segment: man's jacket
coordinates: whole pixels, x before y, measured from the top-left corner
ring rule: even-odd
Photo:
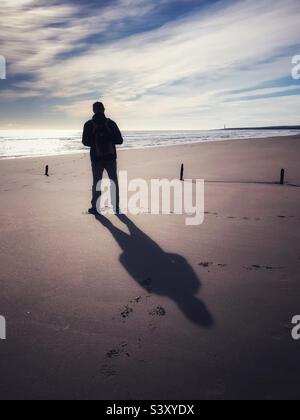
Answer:
[[[106,125],[107,129],[109,133],[110,142],[112,143],[112,154],[111,159],[117,159],[116,145],[123,145],[123,138],[121,133],[116,123],[113,121],[105,117],[106,116],[101,114],[99,115],[94,115],[93,119],[87,122],[84,126],[83,136],[82,141],[83,145],[90,148],[91,160],[95,162],[99,160],[97,153],[95,130],[96,128],[101,126]]]

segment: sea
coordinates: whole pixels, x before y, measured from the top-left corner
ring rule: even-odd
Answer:
[[[13,130],[0,130],[0,159],[17,159],[24,158],[73,154],[88,152],[87,148],[82,145],[81,140],[82,132],[74,130],[27,130],[23,131]],[[141,149],[167,146],[222,141],[248,139],[260,139],[269,137],[288,136],[300,134],[300,129],[253,129],[248,130],[230,130],[188,131],[127,131],[123,132],[124,138],[124,145],[120,146],[120,149]]]

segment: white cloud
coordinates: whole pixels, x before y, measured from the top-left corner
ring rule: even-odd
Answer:
[[[269,124],[278,123],[282,102],[288,111],[284,114],[288,121],[296,124],[299,113],[299,96],[275,99],[240,101],[241,97],[268,93],[262,91],[233,95],[232,90],[245,89],[290,75],[291,59],[286,49],[299,43],[300,4],[298,0],[262,0],[258,2],[246,0],[232,2],[226,1],[210,8],[204,13],[195,13],[153,31],[130,36],[101,45],[88,46],[85,42],[86,37],[104,33],[108,29],[122,24],[126,18],[146,16],[154,6],[153,2],[122,0],[117,6],[103,10],[94,16],[77,17],[83,6],[70,6],[62,5],[45,8],[30,9],[16,17],[15,6],[8,15],[8,26],[0,29],[0,39],[4,37],[8,47],[8,57],[12,63],[11,69],[15,73],[31,74],[33,81],[18,83],[18,88],[31,93],[36,92],[65,102],[55,108],[71,120],[85,118],[90,112],[90,102],[100,97],[106,102],[111,114],[123,123],[125,128],[211,128],[232,121],[232,125],[249,125],[249,121]],[[78,47],[78,53],[68,58],[57,58],[58,54],[66,53]],[[24,0],[19,2],[21,7],[35,1]],[[271,89],[269,93],[282,92],[281,88]],[[272,112],[266,112],[264,107],[272,105]],[[64,28],[50,24],[64,22]],[[286,87],[286,93],[294,87]],[[227,101],[235,98],[234,104]]]
[[[300,83],[299,85],[295,85],[280,87],[268,88],[256,89],[252,91],[235,94],[231,96],[229,94],[228,99],[231,100],[245,99],[250,98],[248,99],[255,98],[270,95],[275,95],[295,93],[295,94],[299,92],[300,95]]]

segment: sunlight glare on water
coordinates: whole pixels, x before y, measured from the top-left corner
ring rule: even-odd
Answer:
[[[18,158],[23,157],[46,156],[80,153],[88,150],[81,143],[82,131],[74,130],[27,130],[23,131],[19,130],[0,130],[0,158]],[[125,149],[154,147],[163,146],[207,142],[233,140],[249,138],[261,138],[293,135],[300,134],[300,130],[249,130],[245,131],[233,130],[226,131],[222,130],[212,130],[210,131],[128,131],[123,132],[124,138],[124,144],[121,148]]]

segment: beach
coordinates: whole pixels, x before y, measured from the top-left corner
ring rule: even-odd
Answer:
[[[179,177],[181,163],[185,164],[185,179],[205,179],[205,220],[201,226],[186,226],[184,215],[159,215],[143,214],[119,218],[113,215],[97,219],[87,214],[90,201],[91,175],[89,156],[84,154],[4,160],[0,161],[1,192],[0,215],[0,315],[6,316],[8,340],[0,342],[0,399],[89,399],[132,400],[155,399],[164,400],[221,399],[292,399],[300,397],[299,343],[291,338],[292,317],[300,314],[300,228],[299,204],[300,200],[300,136],[263,139],[249,139],[136,150],[124,150],[119,153],[119,169],[128,171],[129,179],[175,179]],[[286,185],[279,185],[281,168],[286,169]],[[49,177],[44,176],[45,165],[49,165]]]

